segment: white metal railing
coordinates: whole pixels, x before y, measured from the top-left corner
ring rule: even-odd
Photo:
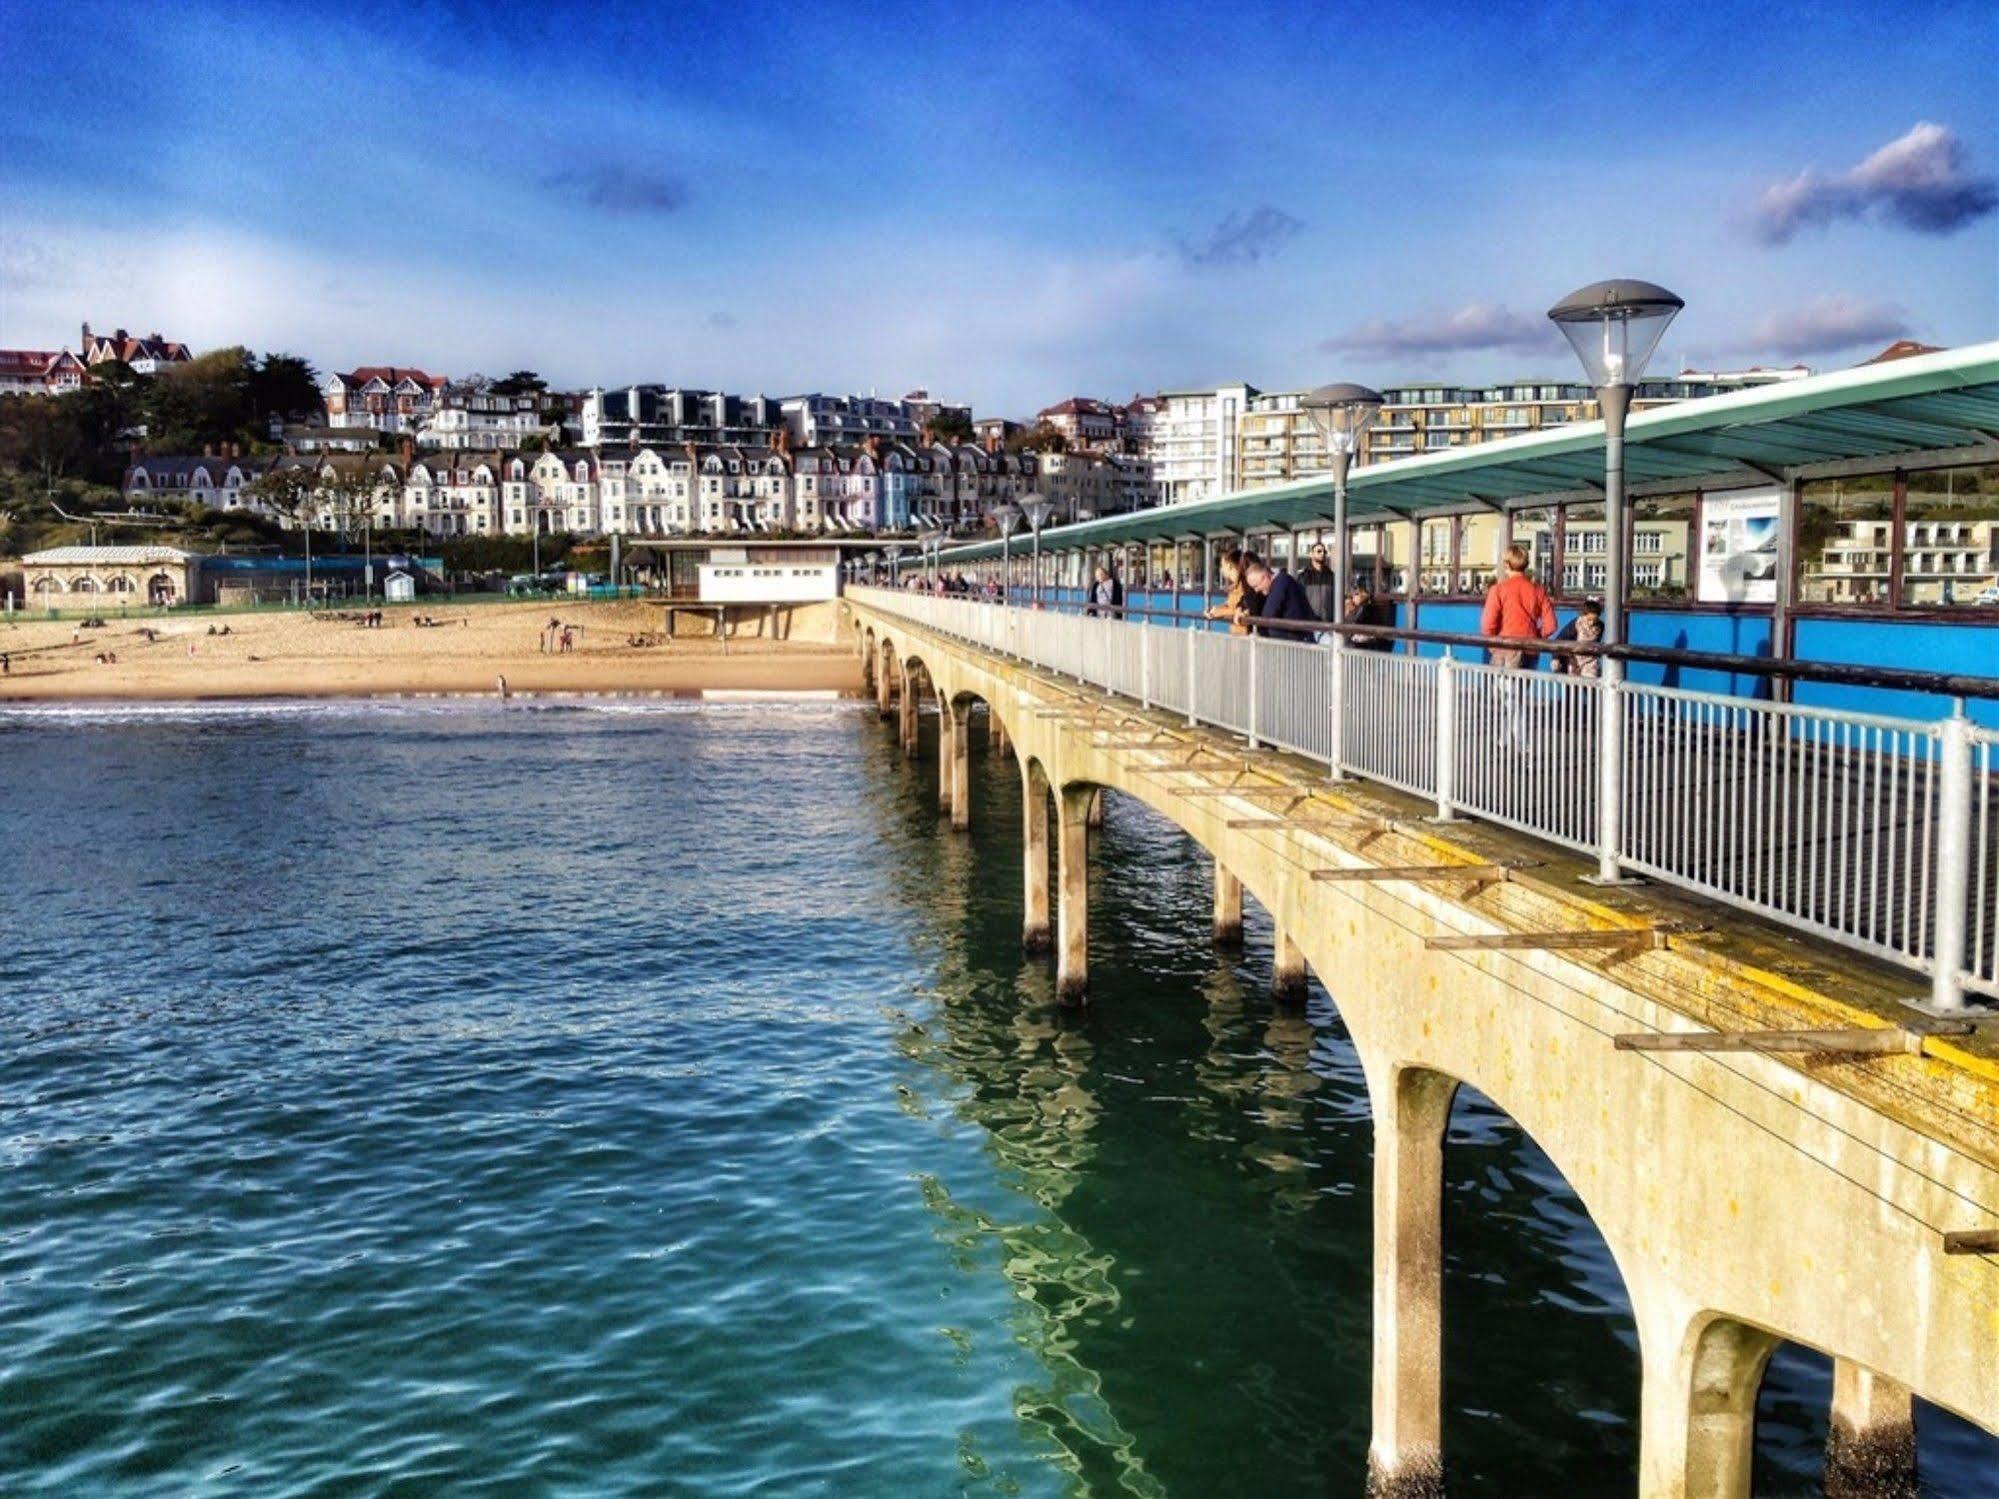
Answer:
[[[1584,676],[1513,670],[1452,657],[1395,654],[1031,609],[905,591],[852,587],[850,598],[956,638],[1221,729],[1435,801],[1438,817],[1470,815],[1612,860],[1613,865],[1728,901],[1787,925],[1928,972],[1936,1008],[1961,1008],[1965,989],[1999,995],[1999,731],[1978,728],[1959,712],[1933,722],[1815,709]],[[1611,728],[1621,752],[1619,774],[1604,779],[1597,747]],[[1607,784],[1618,788],[1613,848],[1601,810]]]

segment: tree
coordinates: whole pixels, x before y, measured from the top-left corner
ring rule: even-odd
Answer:
[[[1050,423],[1042,421],[1023,431],[1011,435],[1005,442],[1006,449],[1014,452],[1065,453],[1069,451],[1069,442],[1065,435]]]
[[[208,352],[191,361],[169,367],[148,389],[144,410],[148,443],[157,452],[184,452],[228,441],[249,440],[253,412],[252,385],[257,363],[246,349],[236,346]]]
[[[282,421],[306,421],[315,419],[323,409],[319,376],[310,362],[303,357],[290,354],[266,352],[249,380],[250,418],[261,428],[273,418]]]
[[[547,390],[547,381],[531,370],[516,370],[494,383],[491,388],[493,394],[501,395],[540,394]]]
[[[966,411],[948,408],[939,410],[931,416],[927,424],[936,440],[947,443],[962,443],[972,441],[975,435],[971,418]]]

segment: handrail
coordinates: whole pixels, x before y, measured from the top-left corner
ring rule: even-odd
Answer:
[[[1612,645],[1529,637],[1504,637],[1384,625],[1256,619],[1252,627],[1260,633],[1279,633],[1303,639],[1336,633],[1351,639],[1390,640],[1455,648],[1513,650],[1571,658],[1611,658],[1623,661],[1696,669],[1726,675],[1751,676],[1982,700],[1999,700],[1999,678],[1852,663],[1832,663],[1626,644]],[[1156,618],[1189,628],[1210,616],[1148,606],[1087,604],[1045,598],[1031,607],[1040,611],[1141,621]],[[902,590],[919,597],[1006,605],[1005,597],[990,599],[974,594],[937,594],[922,590]]]
[[[1980,730],[1964,715],[1963,696],[1999,697],[1999,681],[1924,672],[1344,624],[1267,621],[1269,635],[1326,633],[1444,645],[1443,654],[1296,650],[1255,634],[1147,627],[1158,609],[1096,606],[1093,627],[1077,625],[1085,606],[1064,599],[1028,609],[970,596],[856,587],[856,601],[969,644],[1089,683],[1107,692],[1324,763],[1335,780],[1358,775],[1433,801],[1439,818],[1472,815],[1594,856],[1599,880],[1635,873],[1667,881],[1927,974],[1933,1011],[1961,1014],[1967,989],[1999,994],[1999,734]],[[1451,655],[1456,646],[1635,660],[1950,695],[1947,713],[1925,720],[1624,682],[1619,674],[1548,674]]]

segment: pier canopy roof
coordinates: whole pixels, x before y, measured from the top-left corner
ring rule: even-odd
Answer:
[[[1625,457],[1628,492],[1636,496],[1734,488],[1798,479],[1999,461],[1999,341],[1848,369],[1639,411],[1628,422]],[[1581,502],[1602,498],[1604,427],[1599,419],[1354,469],[1347,487],[1353,524]],[[1332,522],[1332,476],[1320,475],[1284,484],[1051,528],[1041,534],[1044,550],[1322,528]],[[994,540],[946,549],[939,560],[965,562],[999,557],[1002,545]]]

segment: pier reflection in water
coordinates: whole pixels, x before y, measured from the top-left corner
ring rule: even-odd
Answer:
[[[1016,1329],[1050,1375],[1048,1387],[1020,1392],[1022,1416],[1042,1427],[1092,1493],[1354,1494],[1364,1471],[1369,1419],[1371,1140],[1364,1079],[1332,1001],[1316,982],[1302,1011],[1270,1000],[1271,924],[1251,905],[1242,953],[1208,946],[1212,865],[1188,837],[1136,801],[1114,796],[1091,851],[1091,1007],[1079,1013],[1056,1009],[1047,961],[1018,959],[1020,782],[1015,760],[974,733],[972,832],[952,834],[934,809],[932,720],[917,757],[903,762],[884,729],[885,815],[911,858],[898,875],[903,898],[927,911],[926,937],[940,957],[931,1010],[906,1016],[901,1044],[934,1074],[920,1102],[942,1130],[977,1124],[1006,1183],[1040,1207],[965,1208],[945,1181],[926,1183],[946,1235],[997,1234],[1021,1305]],[[1639,1377],[1636,1336],[1618,1271],[1580,1203],[1545,1156],[1498,1109],[1469,1089],[1459,1091],[1447,1148],[1445,1434],[1453,1495],[1629,1495],[1635,1487]],[[1816,1495],[1827,1400],[1825,1361],[1787,1349],[1773,1363],[1761,1403],[1758,1494]],[[1981,1434],[1933,1411],[1924,1430],[1927,1493],[1981,1494],[1994,1445]]]

